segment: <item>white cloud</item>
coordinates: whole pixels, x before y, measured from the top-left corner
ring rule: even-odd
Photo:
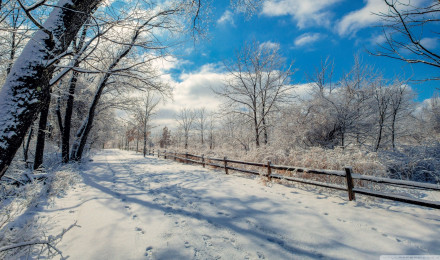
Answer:
[[[339,2],[344,0],[329,0],[325,1],[321,0],[271,0],[264,2],[262,10],[262,14],[269,16],[276,16],[291,15],[296,22],[299,28],[303,28],[314,25],[323,26],[329,26],[332,15],[332,13],[328,11],[330,7]]]
[[[379,23],[381,22],[381,17],[376,14],[387,13],[389,9],[383,0],[364,0],[366,3],[364,7],[358,10],[350,12],[346,15],[337,23],[336,27],[338,34],[342,36],[346,36],[355,33],[359,30]],[[396,6],[399,10],[410,9],[419,6],[427,0],[402,0],[397,2],[396,1]]]
[[[302,46],[311,44],[319,40],[325,36],[319,33],[304,33],[296,38],[294,42],[295,47],[302,47]]]
[[[425,48],[432,49],[436,49],[438,46],[438,38],[424,38],[420,40],[420,44],[422,44]]]
[[[162,127],[166,125],[170,128],[175,128],[177,125],[175,117],[179,110],[185,107],[195,109],[204,107],[208,110],[217,110],[219,105],[221,104],[221,100],[215,94],[211,89],[217,89],[221,87],[225,75],[222,68],[215,64],[209,64],[202,66],[200,70],[190,73],[183,73],[179,78],[179,82],[172,82],[173,88],[173,102],[168,102],[161,107],[155,120],[154,124],[159,125]]]
[[[300,100],[309,100],[312,98],[312,94],[314,89],[315,88],[313,83],[303,83],[305,84],[300,84],[294,85],[293,92],[293,96],[294,96]]]
[[[374,35],[370,38],[369,42],[373,45],[375,45],[382,44],[386,42],[386,38],[384,34],[377,34],[379,35]]]
[[[229,24],[233,26],[235,26],[234,19],[234,15],[231,11],[227,10],[226,10],[221,17],[217,20],[217,24],[224,25]]]
[[[367,0],[366,5],[362,8],[358,10],[351,12],[343,17],[337,24],[337,31],[339,35],[343,36],[354,33],[359,30],[377,23],[380,21],[380,17],[374,14],[376,13],[385,12],[388,8],[383,0]]]
[[[260,49],[278,49],[280,48],[280,44],[275,42],[269,41],[267,41],[262,43],[259,46]]]

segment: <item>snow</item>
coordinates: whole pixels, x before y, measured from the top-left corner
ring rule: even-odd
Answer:
[[[436,210],[385,201],[374,202],[359,198],[357,202],[348,202],[345,193],[337,194],[321,193],[315,189],[305,190],[273,183],[268,184],[258,177],[253,179],[235,174],[225,175],[223,171],[208,169],[198,165],[188,165],[154,157],[144,158],[138,153],[116,150],[104,150],[93,157],[93,161],[86,163],[81,173],[83,180],[67,193],[39,210],[38,216],[49,223],[49,233],[54,235],[77,221],[77,226],[65,234],[57,248],[72,259],[265,259],[378,259],[380,255],[440,255],[440,242],[437,237],[440,230],[440,212]]]

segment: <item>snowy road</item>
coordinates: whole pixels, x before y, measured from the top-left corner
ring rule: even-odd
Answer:
[[[440,211],[389,203],[380,207],[359,202],[347,202],[345,198],[328,196],[275,184],[270,187],[265,186],[259,178],[254,180],[205,169],[200,166],[186,165],[167,160],[150,157],[145,159],[139,154],[116,150],[105,150],[94,157],[82,173],[83,181],[63,198],[57,198],[54,204],[43,212],[51,221],[53,234],[76,221],[81,227],[70,230],[58,246],[69,259],[318,259],[377,259],[384,254],[440,254]]]

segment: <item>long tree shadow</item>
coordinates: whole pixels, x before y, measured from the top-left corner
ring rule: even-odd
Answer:
[[[287,257],[291,254],[313,258],[324,258],[323,254],[318,252],[308,251],[294,245],[287,244],[286,242],[279,239],[278,237],[264,233],[256,229],[247,229],[240,227],[234,223],[237,219],[224,216],[211,216],[205,215],[199,212],[192,212],[182,208],[176,209],[172,207],[156,204],[155,203],[128,196],[124,196],[126,201],[131,203],[135,203],[143,207],[164,212],[164,214],[169,213],[199,220],[204,220],[208,223],[230,229],[237,233],[244,235],[244,236],[257,238],[277,245],[285,250],[289,253],[286,257]],[[85,184],[97,189],[112,196],[118,197],[111,189],[99,184],[93,180],[93,177],[88,174],[84,174],[83,176]],[[238,210],[233,210],[236,211],[234,215],[238,216],[249,215],[254,216],[264,214],[268,214],[264,211],[258,210],[247,207],[246,209]],[[253,201],[252,202],[240,200],[243,206],[244,205],[258,202]],[[162,193],[166,191],[166,190],[162,188],[152,192]],[[204,201],[213,201],[214,198],[204,197]],[[215,198],[216,202],[220,204],[219,198]],[[277,213],[281,213],[281,210],[278,210]],[[321,249],[324,245],[320,245]]]

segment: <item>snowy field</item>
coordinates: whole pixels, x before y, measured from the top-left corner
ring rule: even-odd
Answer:
[[[274,184],[268,186],[260,179],[251,179],[227,174],[223,172],[151,157],[144,158],[138,153],[115,150],[105,150],[93,157],[93,161],[84,166],[83,181],[61,198],[57,199],[38,214],[40,219],[48,219],[50,233],[56,234],[76,221],[79,226],[68,231],[57,247],[70,259],[370,259],[377,259],[384,254],[440,255],[440,211],[391,202],[369,202],[359,196],[359,202],[348,202],[345,196],[332,195]]]

